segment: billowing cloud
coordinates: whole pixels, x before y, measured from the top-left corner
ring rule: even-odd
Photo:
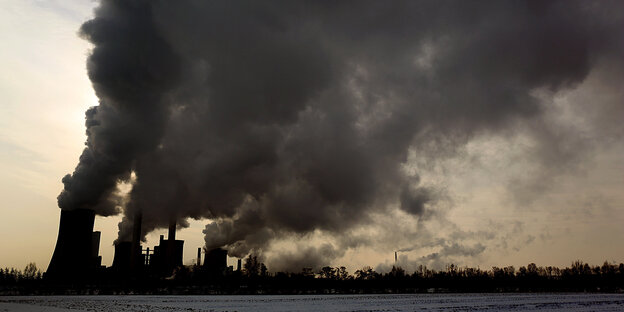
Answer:
[[[430,160],[452,156],[473,139],[485,134],[512,136],[521,130],[541,142],[534,150],[535,162],[566,164],[583,145],[571,136],[575,133],[548,123],[547,105],[559,93],[576,89],[597,66],[608,66],[621,77],[624,23],[622,2],[542,1],[489,1],[470,4],[462,1],[332,2],[280,1],[258,2],[175,1],[136,1],[103,1],[92,20],[82,25],[81,34],[95,45],[87,69],[101,103],[87,112],[87,146],[74,173],[65,177],[59,204],[63,209],[94,208],[100,216],[121,212],[115,190],[117,183],[136,176],[120,228],[120,239],[127,239],[134,214],[143,213],[144,234],[175,220],[184,227],[188,218],[212,218],[205,230],[207,248],[222,246],[241,256],[252,250],[263,250],[273,240],[321,231],[337,237],[347,248],[359,245],[349,231],[375,221],[373,216],[399,209],[421,222],[431,216],[445,192],[420,181],[418,173],[405,169],[411,152]],[[327,246],[301,249],[292,259],[331,259],[343,255]],[[444,254],[480,254],[486,247],[480,244],[465,246],[447,242],[442,248]],[[621,99],[595,104],[596,111],[623,106]],[[595,113],[594,125],[610,114]]]

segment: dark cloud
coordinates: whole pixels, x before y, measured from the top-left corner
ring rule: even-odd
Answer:
[[[597,62],[620,64],[623,22],[621,2],[601,2],[600,6],[580,1],[490,1],[474,3],[459,1],[338,2],[276,1],[267,2],[165,1],[104,1],[93,19],[82,26],[81,34],[95,45],[87,65],[101,105],[87,112],[88,142],[75,173],[64,178],[65,189],[58,199],[63,209],[90,207],[105,216],[116,212],[115,184],[137,175],[120,229],[120,238],[125,239],[134,214],[143,213],[144,233],[167,225],[172,218],[184,227],[187,218],[212,218],[205,230],[207,247],[224,246],[237,255],[264,248],[272,239],[321,231],[339,236],[354,227],[371,221],[371,213],[384,213],[396,206],[418,219],[435,205],[439,193],[404,169],[410,150],[431,159],[451,154],[481,133],[511,133],[544,117],[543,100],[535,96],[535,90],[543,89],[553,93],[578,87]],[[562,158],[569,155],[564,133],[555,133],[547,139]],[[301,254],[320,254],[323,261],[340,253],[307,251],[292,256],[309,260]],[[467,251],[451,243],[444,252]],[[484,250],[478,246],[471,249],[477,254]]]
[[[321,267],[330,265],[331,261],[344,255],[344,251],[337,249],[330,244],[324,244],[318,247],[310,246],[297,248],[295,251],[286,251],[279,253],[271,258],[271,262],[270,270],[280,272],[299,272],[306,267],[312,268],[316,273]]]
[[[100,102],[99,106],[90,108],[86,114],[87,142],[74,173],[63,178],[64,189],[58,198],[59,206],[64,209],[91,208],[101,215],[117,214],[116,200],[110,200],[119,181],[127,181],[139,157],[154,150],[162,137],[167,117],[167,100],[165,94],[177,81],[178,58],[154,25],[150,8],[145,1],[104,1],[96,11],[96,18],[83,24],[79,33],[95,45],[87,63],[88,73]]]

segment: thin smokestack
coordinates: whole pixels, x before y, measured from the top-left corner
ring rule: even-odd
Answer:
[[[171,219],[169,225],[169,229],[167,247],[167,253],[166,251],[167,258],[166,262],[168,268],[173,268],[177,265],[176,262],[176,223],[175,219]]]
[[[395,250],[394,256],[395,264],[398,262],[397,256],[397,252]]]
[[[202,248],[200,248],[202,247],[198,248],[197,253],[197,266],[200,266],[201,264],[201,254]]]
[[[171,220],[169,225],[168,240],[173,241],[177,240],[176,239],[176,220],[174,219],[172,220]]]

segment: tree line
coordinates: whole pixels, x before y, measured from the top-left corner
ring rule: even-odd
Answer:
[[[510,266],[485,269],[458,266],[451,263],[441,270],[430,269],[421,264],[414,272],[408,272],[399,266],[395,266],[387,273],[376,272],[372,267],[366,266],[351,273],[343,266],[338,267],[326,266],[316,270],[304,268],[299,272],[269,272],[264,264],[259,261],[255,255],[246,258],[242,272],[231,271],[221,275],[206,276],[203,267],[188,267],[178,272],[175,279],[202,286],[216,293],[288,293],[403,293],[426,292],[503,292],[578,291],[624,292],[624,263],[616,264],[605,261],[602,265],[590,265],[579,260],[575,261],[568,267],[539,266],[534,263],[518,267]]]
[[[20,283],[38,281],[42,280],[43,273],[37,268],[36,264],[31,262],[32,263],[27,264],[23,271],[21,270],[13,268],[0,268],[0,285],[14,285]]]
[[[13,294],[314,294],[337,293],[411,293],[434,292],[547,292],[570,291],[609,292],[624,292],[624,263],[617,264],[605,262],[601,265],[593,265],[577,260],[568,267],[538,266],[534,263],[519,267],[510,266],[487,269],[464,267],[450,264],[440,271],[422,265],[412,272],[408,272],[399,266],[393,266],[388,273],[379,273],[368,265],[351,273],[343,266],[336,267],[326,266],[316,270],[304,268],[299,272],[270,272],[257,256],[246,257],[242,270],[236,271],[229,269],[217,272],[203,266],[181,266],[169,277],[142,275],[129,276],[116,275],[107,270],[81,281],[48,281],[34,263],[29,263],[23,271],[12,268],[0,269],[0,295]]]

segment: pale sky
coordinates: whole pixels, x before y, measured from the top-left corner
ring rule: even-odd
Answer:
[[[612,77],[610,84],[622,86],[622,77],[606,68],[597,67],[575,88],[552,95],[546,90],[535,90],[536,98],[544,98],[546,126],[557,125],[563,131],[578,133],[578,139],[563,145],[565,154],[580,155],[559,171],[557,160],[536,160],[534,151],[539,145],[531,131],[540,131],[541,124],[526,128],[512,135],[489,133],[479,136],[448,157],[431,164],[421,158],[418,150],[411,151],[405,170],[418,172],[424,185],[432,185],[445,190],[445,199],[437,207],[439,213],[421,222],[399,210],[376,216],[373,224],[353,228],[349,235],[382,243],[393,239],[402,245],[381,248],[375,243],[352,248],[328,265],[345,265],[352,271],[367,264],[385,271],[393,262],[393,251],[401,247],[400,264],[409,269],[420,263],[439,267],[447,262],[484,268],[510,265],[519,266],[529,264],[565,266],[578,259],[598,265],[605,261],[624,262],[624,226],[624,126],[604,128],[598,121],[605,119],[586,104],[597,102],[612,106],[613,124],[623,123],[622,91],[605,84],[605,77]],[[63,187],[60,178],[74,170],[85,141],[84,111],[98,102],[87,76],[86,61],[91,44],[76,35],[80,25],[91,18],[96,3],[89,1],[56,1],[0,0],[0,195],[0,266],[21,268],[34,261],[41,270],[47,268],[56,240],[60,210],[57,205],[57,197]],[[332,240],[331,234],[317,231],[300,237],[273,241],[266,255],[295,253],[306,244],[320,246]],[[178,238],[185,240],[184,264],[194,263],[197,248],[204,245],[203,228],[211,220],[192,220],[189,227],[178,232]],[[98,217],[94,229],[102,232],[100,252],[105,265],[110,265],[120,216]],[[161,229],[149,234],[147,245],[152,247],[166,230]]]

